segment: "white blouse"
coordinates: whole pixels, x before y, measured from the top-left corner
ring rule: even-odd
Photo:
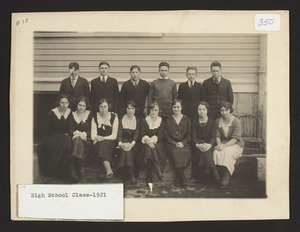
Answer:
[[[112,112],[111,114],[110,112],[107,118],[102,118],[99,112],[97,114],[98,128],[100,128],[102,123],[103,124],[108,126],[112,126],[112,130],[112,134],[108,136],[102,136],[107,140],[116,140],[117,136],[118,128],[118,123],[119,123],[117,115],[115,115],[115,119],[114,120],[113,125],[111,125],[110,121]],[[93,117],[91,124],[91,139],[94,141],[97,135],[97,125]]]

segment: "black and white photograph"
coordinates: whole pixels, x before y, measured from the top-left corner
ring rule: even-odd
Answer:
[[[34,184],[62,184],[109,183],[119,182],[125,184],[125,197],[159,197],[199,198],[203,197],[220,198],[255,198],[267,197],[265,189],[266,159],[266,98],[266,34],[217,34],[127,33],[94,32],[90,33],[70,32],[34,32]]]
[[[85,13],[72,13],[79,18],[77,26],[72,28],[70,23],[59,25],[62,19],[60,13],[55,13],[57,25],[48,25],[45,29],[35,25],[25,37],[30,40],[31,55],[25,58],[31,74],[26,87],[16,82],[15,91],[26,88],[26,100],[30,99],[32,112],[28,112],[20,101],[15,113],[31,115],[22,124],[28,135],[22,142],[15,138],[18,147],[25,143],[31,154],[18,159],[17,147],[12,158],[17,160],[12,170],[14,183],[20,184],[59,185],[92,185],[123,184],[125,204],[125,220],[155,220],[153,208],[164,210],[159,202],[166,201],[179,211],[193,206],[191,213],[201,209],[215,209],[219,203],[224,206],[215,218],[228,219],[225,208],[233,201],[240,201],[245,205],[266,201],[274,202],[277,195],[270,190],[276,187],[276,171],[281,164],[287,169],[278,181],[284,196],[288,196],[288,147],[283,146],[280,158],[276,147],[288,140],[287,132],[278,128],[280,124],[288,124],[288,115],[273,111],[288,107],[288,102],[277,102],[288,99],[287,80],[283,81],[280,92],[279,78],[273,78],[274,70],[282,66],[285,73],[286,63],[274,56],[275,35],[266,31],[254,30],[254,14],[244,14],[253,21],[252,29],[246,29],[238,23],[229,30],[215,25],[220,30],[214,31],[198,21],[199,29],[191,23],[202,13],[197,11],[183,16],[182,22],[173,22],[176,12],[164,14],[160,12],[144,15],[133,16],[128,13],[120,14],[117,21],[113,16],[108,25],[85,27]],[[18,30],[31,23],[34,18],[21,13],[18,17]],[[157,203],[143,216],[138,216],[138,211],[131,207],[137,204],[145,208]],[[93,19],[106,17],[108,13],[94,12],[86,21],[92,23]],[[158,28],[147,23],[157,16],[157,23],[162,22]],[[18,172],[22,173],[22,163],[26,164],[26,173],[22,178]],[[231,24],[229,12],[218,15],[227,19]],[[274,12],[281,15],[283,20],[287,20],[283,12]],[[46,17],[41,16],[42,20],[51,18],[51,13]],[[208,12],[202,16],[210,21]],[[28,181],[21,181],[25,175]],[[183,199],[189,202],[179,204]],[[14,134],[18,133],[17,123]],[[122,20],[125,26],[119,25]],[[233,13],[232,17],[240,17]],[[168,220],[166,215],[162,220]],[[280,25],[285,28],[286,23]],[[16,80],[20,78],[15,74]]]

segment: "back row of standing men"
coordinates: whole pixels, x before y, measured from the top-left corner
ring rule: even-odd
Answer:
[[[105,98],[111,103],[113,111],[117,113],[121,116],[125,114],[125,106],[127,101],[134,100],[138,107],[136,115],[144,118],[149,103],[156,102],[160,105],[161,110],[160,115],[164,119],[172,115],[172,101],[177,98],[182,100],[183,106],[183,114],[187,115],[192,120],[198,116],[197,108],[200,101],[205,101],[209,103],[210,107],[208,116],[216,119],[221,115],[217,107],[221,102],[226,101],[233,104],[233,91],[230,81],[221,76],[222,68],[220,62],[214,60],[211,64],[210,69],[212,76],[204,81],[202,85],[196,81],[197,73],[197,68],[192,66],[186,68],[187,81],[180,84],[177,92],[176,82],[169,78],[170,66],[167,62],[160,62],[158,71],[160,76],[149,85],[145,80],[140,79],[141,73],[141,68],[137,65],[133,65],[130,69],[130,74],[131,78],[123,84],[120,92],[119,89],[117,79],[109,76],[110,66],[108,62],[101,61],[98,68],[100,76],[91,81],[91,92],[88,81],[84,78],[79,76],[79,65],[76,61],[69,64],[69,70],[70,76],[61,82],[60,93],[68,94],[73,100],[81,96],[85,96],[90,99],[93,112],[97,112],[97,104],[100,99]],[[71,100],[70,108],[75,111],[75,106]]]

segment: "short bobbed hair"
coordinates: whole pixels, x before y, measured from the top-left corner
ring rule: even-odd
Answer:
[[[231,103],[226,101],[224,101],[220,103],[218,108],[220,111],[222,107],[223,107],[228,110],[229,109],[231,114],[232,112],[233,114],[234,110]]]
[[[176,103],[180,103],[181,107],[184,106],[182,104],[182,100],[180,99],[174,99],[172,102],[172,106],[176,105]]]
[[[61,99],[66,98],[70,104],[70,96],[68,94],[62,93],[60,94],[58,94],[56,100],[54,104],[55,107],[58,107]]]
[[[124,109],[126,114],[127,110],[127,108],[130,106],[134,108],[135,108],[135,114],[137,112],[138,108],[137,104],[134,102],[136,101],[131,100],[127,101],[127,103],[125,105],[125,109]]]
[[[140,73],[141,71],[141,70],[140,66],[136,65],[132,65],[130,69],[130,73],[133,69],[137,69]]]
[[[168,67],[169,70],[170,68],[170,67],[169,63],[165,62],[161,62],[159,65],[159,69],[163,66]]]
[[[198,109],[199,105],[204,105],[208,111],[209,109],[209,104],[205,101],[200,101],[197,107]]]
[[[89,99],[88,98],[84,96],[81,96],[76,98],[75,97],[74,102],[76,106],[77,107],[80,101],[81,102],[82,101],[86,103],[86,109],[89,109],[90,105],[89,104]]]
[[[99,107],[102,103],[106,102],[108,105],[108,111],[111,112],[112,112],[112,106],[110,102],[109,103],[108,99],[104,98],[102,98],[98,101],[97,108],[97,112],[99,112]]]

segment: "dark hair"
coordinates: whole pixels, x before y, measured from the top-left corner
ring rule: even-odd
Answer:
[[[182,100],[180,99],[174,99],[172,102],[172,106],[176,105],[176,103],[180,103],[180,104],[182,108]]]
[[[155,108],[156,105],[160,110],[160,107],[158,103],[157,102],[153,102],[149,104],[149,111],[154,108]]]
[[[139,72],[141,72],[141,70],[140,66],[136,65],[132,65],[130,69],[130,73],[133,69],[138,69]]]
[[[133,106],[131,107],[135,108],[136,112],[138,109],[138,107],[136,103],[134,102],[136,101],[130,100],[125,104],[125,113],[128,113],[126,112],[128,107],[129,106]]]
[[[229,109],[231,114],[232,113],[233,113],[234,110],[231,103],[226,101],[224,101],[220,103],[218,108],[220,111],[222,107],[226,108],[228,110]]]
[[[79,68],[79,64],[76,62],[71,62],[69,65],[69,69],[75,68],[75,70],[78,70]]]
[[[65,98],[69,101],[67,102],[70,102],[70,96],[68,94],[62,93],[60,94],[58,94],[56,100],[54,104],[56,108],[57,106],[58,108],[61,99]]]
[[[197,74],[197,71],[198,73],[197,67],[193,66],[189,66],[186,68],[186,72],[188,72],[190,70],[195,70]]]
[[[169,63],[165,62],[161,62],[159,65],[159,69],[163,66],[169,67],[168,68],[169,70],[170,66]]]
[[[210,66],[211,70],[213,66],[216,66],[220,68],[221,70],[222,68],[221,63],[218,61],[213,61]]]
[[[200,101],[197,107],[198,109],[199,105],[204,105],[208,111],[209,107],[209,104],[205,101]]]
[[[102,65],[108,65],[106,66],[110,67],[109,63],[105,61],[103,61],[99,63],[99,67]]]
[[[75,97],[74,102],[76,106],[77,107],[80,101],[81,102],[82,101],[86,103],[86,109],[90,108],[89,107],[89,99],[88,98],[84,96],[81,96],[76,98]]]
[[[104,98],[102,98],[98,101],[97,108],[97,112],[99,112],[99,107],[102,103],[106,102],[108,105],[108,111],[111,112],[112,110],[112,106],[110,102],[109,103],[108,99]]]

